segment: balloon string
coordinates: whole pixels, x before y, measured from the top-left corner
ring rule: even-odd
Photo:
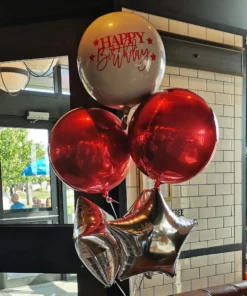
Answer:
[[[116,219],[118,219],[118,217],[115,210],[113,205],[112,203],[114,202],[119,204],[120,203],[116,201],[110,197],[107,190],[105,190],[102,192],[102,196],[106,199],[107,203],[109,203],[111,206],[113,212]]]
[[[113,205],[111,201],[110,204],[113,212],[116,219],[118,219],[118,217],[115,210]]]
[[[117,282],[116,280],[115,283],[118,287],[120,291],[121,291],[124,296],[127,296],[121,287]]]
[[[106,190],[105,189],[102,193],[102,195],[106,200],[108,203],[112,203],[112,202],[120,204],[119,203],[119,202],[115,200],[110,197],[108,191]]]
[[[142,278],[139,284],[139,286],[137,289],[137,283],[138,285],[137,280],[139,277],[140,276],[136,276],[135,280],[134,287],[133,295],[131,296],[135,296],[137,291],[139,291],[141,287],[142,283],[144,279],[144,273],[142,277]]]

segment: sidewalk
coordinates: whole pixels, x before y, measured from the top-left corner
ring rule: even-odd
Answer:
[[[56,281],[54,282],[37,285],[29,286],[23,286],[23,287],[0,290],[0,296],[26,296],[30,295],[35,296],[77,296],[77,283],[75,282]]]

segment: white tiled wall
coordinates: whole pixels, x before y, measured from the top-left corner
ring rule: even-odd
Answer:
[[[243,45],[243,38],[239,35],[235,35],[230,33],[203,27],[179,21],[161,17],[137,11],[133,11],[125,8],[122,8],[123,11],[131,11],[140,15],[148,20],[156,29],[173,33],[192,37],[206,40],[219,43],[225,44],[233,46],[242,47]]]
[[[241,113],[242,95],[235,95],[235,89],[241,88],[242,80],[234,76],[172,67],[166,67],[166,77],[163,82],[162,89],[170,88],[172,80],[172,87],[181,87],[181,84],[203,97],[213,109],[218,118],[220,131],[220,139],[215,156],[206,169],[200,174],[191,180],[179,185],[173,185],[173,199],[169,204],[172,209],[184,209],[184,217],[198,219],[198,226],[190,236],[182,250],[190,250],[238,243],[242,243],[242,236],[241,165],[241,128]],[[242,253],[239,251],[222,254],[209,255],[179,260],[176,277],[171,279],[164,275],[156,275],[153,280],[144,279],[140,296],[163,296],[184,291],[237,281],[242,279]],[[136,198],[140,189],[139,179],[141,175],[133,163],[127,179],[127,187],[128,205],[130,206]],[[143,180],[145,188],[152,187],[154,182],[144,176]],[[231,86],[233,93],[229,94],[229,89],[223,87],[226,80]],[[215,87],[212,92],[211,82],[218,83],[221,87]]]
[[[184,209],[184,217],[198,219],[198,226],[190,236],[182,250],[189,250],[241,243],[242,239],[242,199],[241,194],[242,173],[241,169],[242,141],[242,78],[229,75],[167,66],[161,89],[166,89],[172,87],[188,88],[205,99],[215,112],[218,120],[220,132],[220,139],[215,156],[209,165],[202,173],[191,180],[179,185],[173,185],[173,200],[167,204],[173,209]],[[178,260],[177,276],[172,279],[164,275],[156,275],[152,280],[144,279],[139,292],[135,295],[148,296],[163,296],[200,288],[234,282],[242,279],[242,252],[238,251]],[[177,33],[238,46],[242,46],[242,39],[238,36],[150,15],[143,14],[156,28]],[[129,206],[133,203],[139,193],[140,187],[140,174],[133,163],[127,179],[127,193]],[[153,187],[153,181],[143,177],[144,188]],[[167,191],[164,186],[163,191],[165,196]],[[131,289],[133,289],[133,280],[131,280]]]
[[[225,254],[217,254],[202,256],[186,259],[181,259],[177,267],[177,276],[173,278],[169,278],[160,274],[154,276],[152,280],[149,280],[145,278],[141,285],[141,291],[136,292],[136,295],[147,296],[153,295],[158,296],[162,296],[174,294],[192,290],[205,288],[210,286],[221,285],[234,282],[235,281],[241,281],[242,277],[242,261],[242,255],[241,250],[237,252],[229,252]],[[142,275],[139,275],[139,282],[141,279]],[[131,287],[133,289],[133,281]]]

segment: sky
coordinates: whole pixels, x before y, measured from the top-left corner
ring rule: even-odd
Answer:
[[[35,143],[41,143],[47,150],[48,146],[48,130],[42,129],[28,129],[29,133],[29,137],[28,137],[31,141],[31,138],[34,142]]]

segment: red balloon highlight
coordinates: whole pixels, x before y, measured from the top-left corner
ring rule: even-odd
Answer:
[[[57,122],[52,131],[50,137],[49,155],[52,166],[55,172],[60,179],[75,190],[92,194],[101,193],[105,195],[109,191],[121,183],[128,173],[130,161],[130,155],[128,149],[128,142],[126,133],[121,128],[121,120],[117,118],[114,114],[102,109],[94,108],[87,110],[81,108],[77,108],[67,113]]]
[[[139,105],[132,118],[129,125],[129,144],[131,156],[139,169],[149,177],[162,183],[178,183],[186,181],[192,178],[204,169],[213,157],[218,139],[218,125],[216,117],[212,110],[203,99],[196,94],[188,90],[182,89],[171,89],[154,94],[146,101]]]

